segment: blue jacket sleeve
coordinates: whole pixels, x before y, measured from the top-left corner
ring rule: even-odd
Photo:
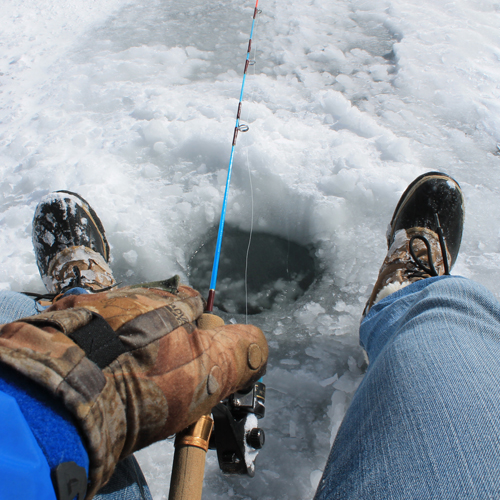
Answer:
[[[0,496],[2,500],[12,500],[22,498],[26,500],[57,500],[50,473],[60,464],[71,461],[84,468],[88,475],[88,457],[79,434],[70,415],[63,405],[35,384],[9,368],[0,364]]]
[[[54,489],[52,485],[48,463],[22,413],[15,399],[4,392],[0,392],[0,413],[2,417],[2,424],[0,428],[0,482],[1,498],[7,500],[22,498],[29,500],[56,500]]]

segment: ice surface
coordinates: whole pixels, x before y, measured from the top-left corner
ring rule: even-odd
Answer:
[[[400,195],[415,177],[428,170],[442,170],[458,178],[466,196],[466,218],[462,249],[454,271],[483,283],[500,298],[500,188],[500,87],[500,41],[498,2],[492,0],[444,2],[425,0],[318,0],[306,3],[262,0],[254,40],[256,65],[249,70],[242,119],[251,129],[239,136],[227,214],[230,224],[248,232],[253,214],[256,228],[315,249],[322,275],[299,300],[252,317],[270,339],[270,360],[267,383],[266,445],[257,458],[255,478],[227,478],[220,474],[214,452],[208,454],[204,499],[311,499],[328,454],[329,446],[362,375],[363,357],[357,342],[358,320],[385,253],[385,229]],[[112,267],[119,282],[149,281],[178,273],[186,280],[188,260],[208,229],[218,223],[253,3],[222,0],[215,4],[199,0],[77,2],[73,0],[10,0],[2,5],[2,30],[0,34],[0,289],[43,291],[31,246],[31,222],[35,206],[46,193],[60,188],[78,192],[91,203],[104,223],[112,248]],[[173,446],[169,440],[138,453],[155,499],[167,498]],[[227,320],[245,321],[244,316],[230,315]]]

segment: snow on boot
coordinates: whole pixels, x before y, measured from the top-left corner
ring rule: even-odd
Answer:
[[[59,191],[45,196],[37,207],[33,221],[33,242],[39,271],[46,288],[51,293],[60,293],[68,289],[78,286],[97,291],[116,284],[109,266],[109,247],[102,224],[96,213],[82,197],[69,191]]]
[[[457,182],[445,173],[431,172],[420,176],[408,186],[397,205],[387,232],[388,252],[363,314],[364,317],[373,305],[392,293],[418,280],[449,274],[456,260],[459,251],[462,235],[464,215],[464,202],[462,192]]]

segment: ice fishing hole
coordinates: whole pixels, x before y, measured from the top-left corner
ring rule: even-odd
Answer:
[[[248,258],[247,285],[248,300],[245,291],[245,265],[249,236],[248,232],[226,225],[224,231],[215,298],[215,306],[224,312],[240,314],[257,314],[273,307],[292,303],[305,293],[316,277],[316,265],[312,249],[272,234],[253,232]],[[188,273],[190,283],[194,288],[208,293],[217,238],[217,229],[213,228],[205,237],[202,243],[189,260]]]

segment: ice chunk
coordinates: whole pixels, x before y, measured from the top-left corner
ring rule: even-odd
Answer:
[[[138,255],[136,251],[134,250],[130,250],[124,253],[123,252],[123,257],[128,264],[132,266],[136,265],[138,259]]]
[[[298,322],[304,325],[308,325],[312,323],[316,320],[318,316],[325,313],[326,311],[319,303],[313,302],[309,302],[311,303],[306,304],[302,309],[294,313],[294,315]]]
[[[298,360],[292,359],[281,359],[279,364],[291,366],[296,366],[300,365],[300,362]]]
[[[347,372],[339,378],[334,384],[335,389],[342,391],[346,393],[354,393],[354,392],[362,381],[363,376],[358,374],[356,375],[350,372]]]
[[[310,479],[311,487],[312,487],[314,491],[317,487],[321,479],[323,474],[321,470],[313,470],[310,474]]]
[[[320,384],[322,387],[326,387],[332,384],[337,381],[339,377],[338,376],[336,373],[334,376],[328,378],[321,381],[320,380]]]

